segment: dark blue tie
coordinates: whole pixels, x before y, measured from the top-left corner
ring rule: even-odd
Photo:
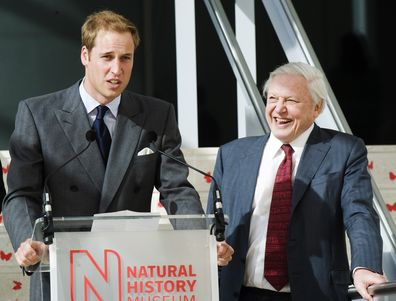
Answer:
[[[100,105],[98,106],[97,107],[97,115],[92,127],[95,131],[96,135],[96,139],[105,165],[107,164],[108,157],[110,149],[111,143],[111,137],[108,129],[103,119],[109,107]]]

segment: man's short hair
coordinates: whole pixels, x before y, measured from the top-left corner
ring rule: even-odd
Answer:
[[[139,34],[137,28],[134,23],[129,20],[123,16],[119,14],[109,10],[105,10],[96,12],[88,16],[85,21],[81,28],[81,38],[82,46],[85,46],[90,52],[95,45],[95,40],[99,31],[101,30],[118,32],[119,33],[130,32],[132,36],[134,44],[135,49],[137,48],[140,42]]]

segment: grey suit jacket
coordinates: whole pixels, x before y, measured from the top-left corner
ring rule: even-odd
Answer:
[[[345,241],[346,230],[351,244],[351,269],[360,266],[382,273],[382,240],[380,234],[378,217],[372,206],[372,192],[370,176],[367,170],[367,151],[361,139],[332,130],[322,129],[315,125],[303,152],[296,175],[293,187],[292,208],[289,230],[288,253],[288,265],[292,299],[297,301],[316,300],[347,300],[347,288],[351,281]],[[233,258],[229,265],[220,271],[220,295],[222,301],[237,300],[243,280],[248,243],[252,205],[262,155],[268,136],[242,138],[229,143],[219,149],[214,175],[222,191],[224,212],[228,215],[230,220],[226,232],[226,240],[235,250]],[[208,211],[213,212],[212,202],[209,198]]]
[[[138,152],[149,145],[153,136],[149,134],[152,130],[157,134],[156,147],[184,161],[180,148],[181,139],[176,122],[173,106],[161,100],[132,93],[127,91],[122,94],[108,162],[105,170],[97,144],[93,142],[86,151],[59,170],[48,179],[48,187],[52,197],[54,216],[89,216],[94,214],[121,210],[150,211],[151,195],[154,186],[160,191],[160,200],[169,214],[203,213],[198,194],[187,180],[188,169],[182,165],[156,153],[137,157]],[[4,223],[15,249],[31,235],[34,221],[42,215],[42,196],[44,179],[61,165],[84,148],[88,143],[85,136],[90,127],[86,111],[79,94],[79,81],[70,88],[50,94],[25,100],[20,102],[15,123],[15,129],[11,137],[10,146],[11,163],[8,178],[9,191],[3,205]],[[31,300],[41,300],[39,287],[43,286],[44,300],[49,300],[48,279],[40,285],[32,278]]]

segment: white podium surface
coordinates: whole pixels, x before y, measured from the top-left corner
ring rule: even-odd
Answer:
[[[50,247],[51,299],[59,301],[69,300],[74,301],[107,300],[122,301],[218,301],[218,279],[216,247],[215,237],[206,229],[198,230],[170,230],[161,226],[160,230],[153,229],[132,231],[62,232],[56,232],[54,242]]]

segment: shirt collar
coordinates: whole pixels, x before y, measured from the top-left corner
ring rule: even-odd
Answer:
[[[295,152],[302,153],[302,152],[309,137],[314,127],[314,122],[310,127],[297,137],[296,139],[289,143],[292,147],[294,151]],[[280,149],[281,147],[284,143],[277,138],[271,133],[266,146],[266,150],[268,147],[268,153],[272,159],[275,156]]]
[[[100,105],[101,104],[97,101],[90,95],[88,93],[83,85],[85,78],[81,81],[81,83],[79,87],[79,92],[87,112],[87,114],[89,114],[94,110],[95,110],[98,105]],[[114,117],[117,117],[118,113],[119,104],[120,104],[121,95],[119,95],[106,105],[107,106]]]

